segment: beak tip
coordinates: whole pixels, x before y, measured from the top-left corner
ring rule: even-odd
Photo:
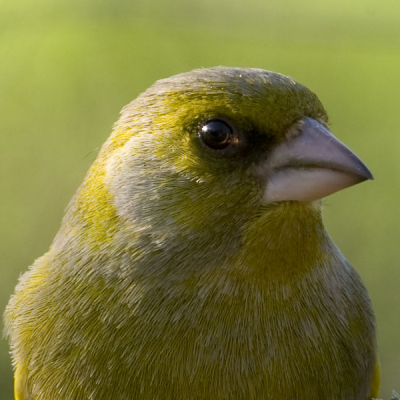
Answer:
[[[363,164],[363,169],[361,173],[361,176],[364,178],[363,181],[370,180],[374,180],[374,177],[370,170]]]

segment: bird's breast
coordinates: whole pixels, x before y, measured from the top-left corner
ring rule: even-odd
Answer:
[[[328,265],[306,274],[287,283],[272,280],[267,284],[256,283],[221,273],[218,280],[210,276],[173,284],[174,290],[157,290],[144,296],[136,311],[134,328],[136,341],[132,346],[138,357],[138,363],[146,365],[147,374],[138,374],[137,380],[148,379],[150,375],[156,377],[153,382],[162,382],[178,392],[188,390],[186,398],[211,399],[279,399],[283,398],[304,399],[366,399],[369,389],[368,382],[373,371],[375,361],[374,320],[368,296],[357,274],[347,265]]]

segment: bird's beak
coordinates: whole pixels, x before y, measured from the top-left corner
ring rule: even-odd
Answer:
[[[360,159],[346,146],[342,143],[327,129],[322,124],[311,118],[306,117],[300,122],[301,133],[283,142],[276,147],[258,171],[266,184],[266,188],[263,202],[268,203],[279,201],[311,201],[323,198],[333,193],[366,180],[373,179],[372,174]]]

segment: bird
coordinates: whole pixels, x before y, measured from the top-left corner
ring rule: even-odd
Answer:
[[[120,117],[67,209],[60,228],[48,251],[23,274],[5,311],[5,323],[13,361],[16,400],[160,400],[369,400],[378,396],[380,381],[375,318],[368,292],[359,276],[326,232],[322,218],[322,199],[331,194],[373,178],[371,172],[359,158],[330,132],[327,114],[320,100],[312,91],[288,76],[257,68],[214,67],[198,69],[158,81],[121,110]]]

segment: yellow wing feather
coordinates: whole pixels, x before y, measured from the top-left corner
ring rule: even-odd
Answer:
[[[18,365],[15,372],[14,387],[15,400],[34,400],[31,396],[28,389],[28,382],[26,368],[19,366]]]
[[[371,384],[370,397],[371,400],[377,398],[378,398],[379,394],[380,384],[381,378],[380,371],[380,367],[379,362],[377,359],[375,366],[374,374],[372,378]]]

